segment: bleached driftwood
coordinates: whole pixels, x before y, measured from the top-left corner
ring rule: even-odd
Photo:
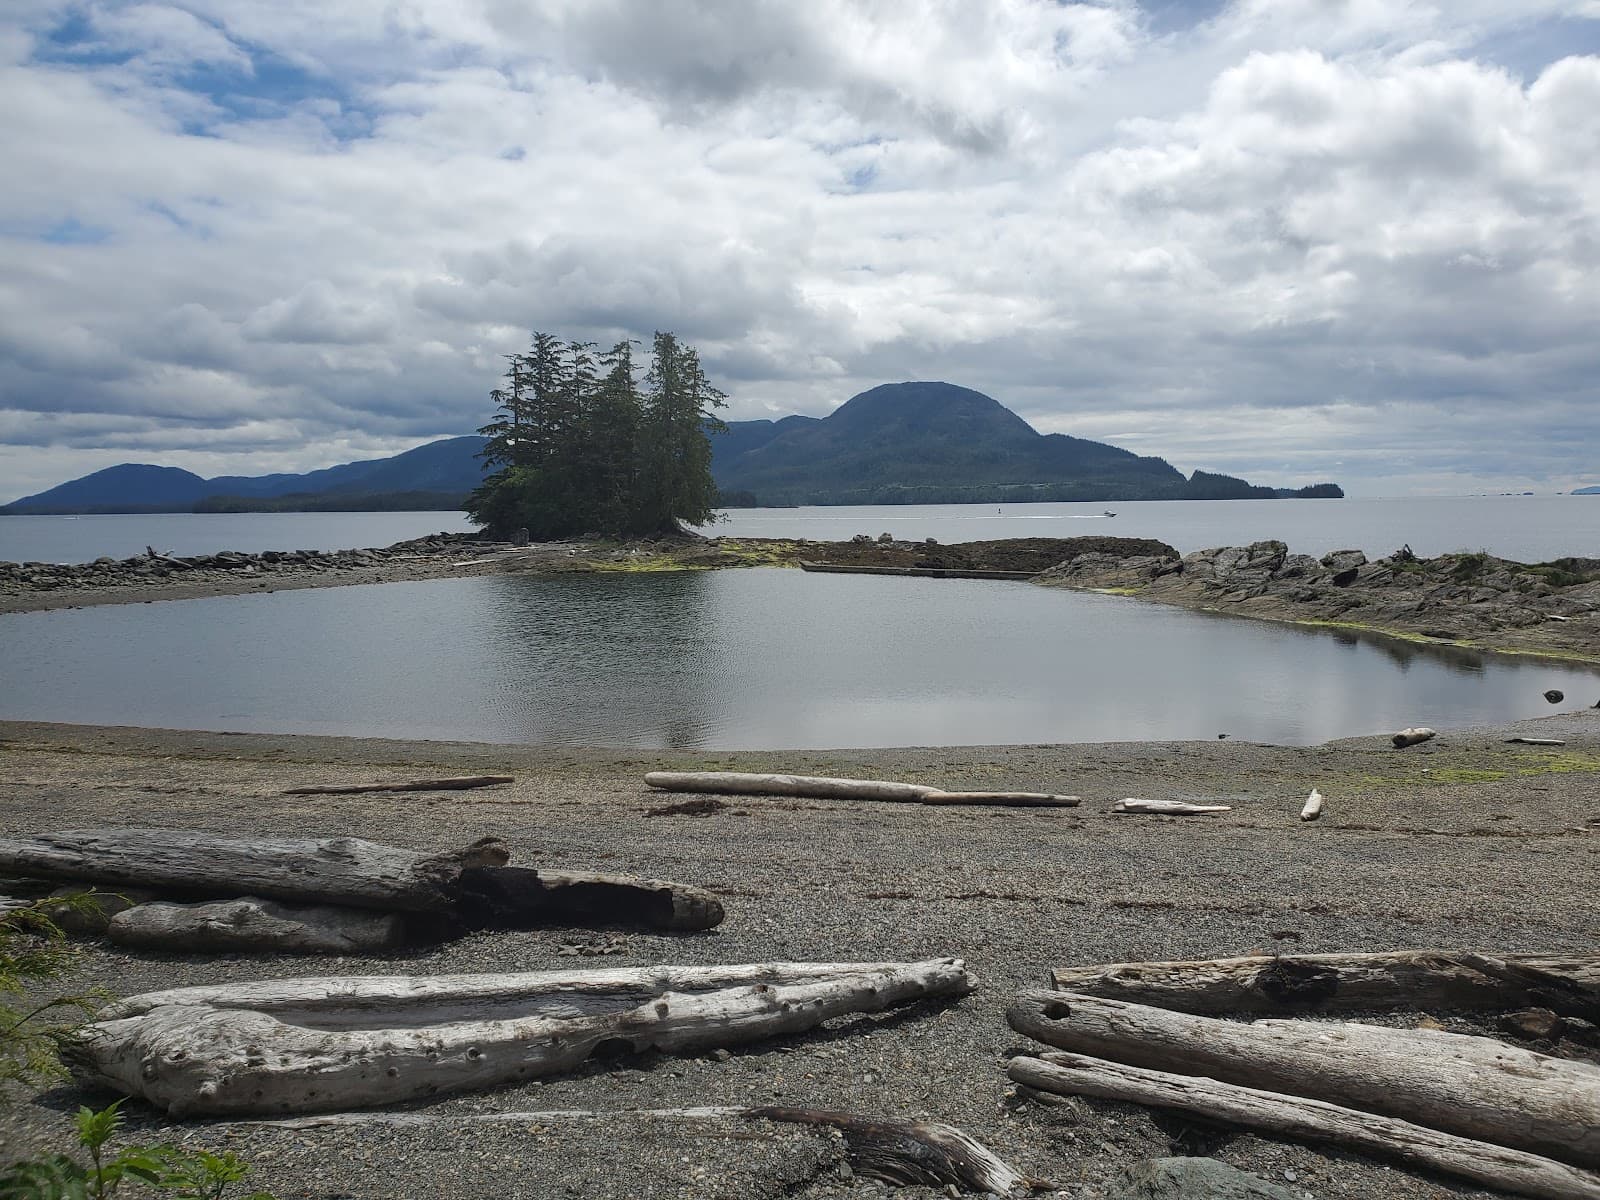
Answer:
[[[194,565],[181,559],[158,552],[151,546],[147,545],[146,550],[147,557],[175,569],[186,571],[196,569]]]
[[[1169,962],[1141,962],[1055,968],[1051,975],[1054,988],[1204,1015],[1275,1015],[1299,1012],[1336,1013],[1406,1008],[1433,1011],[1493,1011],[1538,1006],[1572,1016],[1600,1016],[1600,955],[1502,956],[1425,950],[1371,954],[1303,954]]]
[[[140,948],[188,952],[211,951],[233,952],[251,950],[296,953],[373,953],[399,948],[412,939],[413,932],[405,915],[334,906],[299,906],[251,897],[193,904],[157,902],[138,905],[116,913],[109,921],[106,934],[113,943]]]
[[[1314,821],[1320,818],[1325,800],[1320,791],[1313,788],[1303,805],[1300,814],[1300,820],[1305,822]]]
[[[1505,739],[1507,743],[1554,747],[1564,746],[1566,742],[1560,739],[1516,736]]]
[[[761,1107],[706,1107],[604,1111],[566,1110],[449,1114],[368,1112],[330,1113],[307,1117],[241,1122],[252,1129],[273,1128],[296,1132],[321,1128],[442,1126],[500,1124],[547,1126],[571,1122],[624,1120],[630,1124],[646,1121],[719,1125],[763,1121],[839,1130],[843,1135],[855,1173],[900,1186],[954,1186],[965,1192],[1006,1196],[1031,1183],[979,1142],[955,1127],[936,1122],[918,1122],[823,1110],[765,1106]]]
[[[915,963],[795,964],[410,979],[321,979],[186,989],[131,998],[107,1010],[63,1047],[62,1055],[81,1082],[141,1096],[172,1114],[289,1113],[367,1106],[494,1086],[569,1071],[602,1046],[670,1052],[724,1047],[803,1031],[844,1013],[881,1011],[928,998],[964,995],[976,986],[959,959]]]
[[[1600,1200],[1600,1176],[1541,1156],[1479,1140],[1454,1136],[1417,1124],[1306,1098],[1131,1066],[1076,1054],[1048,1053],[1041,1057],[1021,1056],[1011,1059],[1007,1075],[1022,1086],[1057,1095],[1084,1095],[1169,1109],[1306,1141],[1339,1144],[1474,1181],[1494,1189],[1547,1200]]]
[[[34,876],[216,896],[255,895],[304,903],[326,903],[404,911],[449,911],[459,898],[459,877],[464,868],[503,865],[509,856],[499,839],[483,838],[460,850],[431,856],[357,839],[236,838],[188,829],[113,828],[57,832],[23,839],[0,839],[0,869]]]
[[[1172,800],[1129,798],[1121,799],[1113,805],[1110,811],[1116,814],[1198,815],[1231,811],[1231,805],[1206,805]]]
[[[1425,1029],[1398,1030],[1369,1025],[1295,1020],[1226,1021],[1074,993],[1024,992],[1007,1014],[1013,1029],[1058,1048],[1144,1067],[1307,1097],[1392,1116],[1465,1137],[1495,1142],[1587,1167],[1600,1164],[1600,1066],[1542,1055],[1492,1039]]]
[[[423,779],[406,782],[351,785],[309,785],[284,790],[284,795],[322,795],[453,790],[467,790],[515,782],[514,777],[505,775],[482,775],[433,779]]]
[[[460,884],[467,896],[466,910],[483,924],[503,928],[526,928],[549,924],[627,924],[677,931],[700,931],[720,924],[725,914],[719,898],[703,889],[677,883],[616,874],[589,873],[512,867],[498,867],[465,871]]]
[[[1432,729],[1425,727],[1411,727],[1400,731],[1393,735],[1391,741],[1395,748],[1403,748],[1422,743],[1435,737],[1437,732]]]
[[[895,782],[780,774],[705,771],[701,772],[656,771],[645,774],[645,784],[661,790],[746,795],[772,795],[804,798],[889,801],[941,805],[986,805],[1020,807],[1076,807],[1081,801],[1075,796],[1021,792],[952,792],[930,786]]]

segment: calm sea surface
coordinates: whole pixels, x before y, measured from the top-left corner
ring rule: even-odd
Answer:
[[[706,533],[825,540],[846,539],[858,533],[953,542],[1020,537],[1069,537],[1091,534],[1157,538],[1184,552],[1277,537],[1294,551],[1319,555],[1333,549],[1360,548],[1376,558],[1408,544],[1420,555],[1478,548],[1526,562],[1571,555],[1600,557],[1600,495],[1405,499],[1130,502],[1095,504],[939,505],[732,510]],[[382,545],[443,530],[464,531],[473,528],[462,513],[191,514],[61,517],[0,517],[0,561],[86,561],[104,555],[120,558],[142,553],[147,545],[177,555],[233,550],[341,549]]]
[[[1027,743],[1216,737],[1303,744],[1419,724],[1447,727],[1507,721],[1553,711],[1540,694],[1553,686],[1583,705],[1600,698],[1600,674],[1580,669],[1219,617],[1113,598],[1042,589],[1023,583],[826,575],[772,570],[558,578],[502,576],[316,590],[0,616],[0,717],[104,724],[656,748],[768,748]]]

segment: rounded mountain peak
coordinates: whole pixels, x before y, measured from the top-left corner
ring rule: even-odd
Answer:
[[[971,389],[939,381],[917,381],[881,385],[853,396],[824,420],[829,425],[866,433],[892,430],[948,433],[954,436],[1015,439],[1019,437],[1036,438],[1040,436],[1028,423],[991,397]]]

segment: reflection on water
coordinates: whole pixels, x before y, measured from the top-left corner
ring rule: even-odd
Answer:
[[[1037,588],[1025,584],[751,571],[544,578],[505,576],[305,591],[0,617],[1,717],[90,723],[659,748],[849,747],[1232,737],[1301,744],[1419,724],[1447,727],[1502,722],[1551,712],[1541,693],[1554,686],[1582,704],[1600,695],[1600,675],[1582,668],[1484,656],[1454,648],[1211,616],[1120,599]]]

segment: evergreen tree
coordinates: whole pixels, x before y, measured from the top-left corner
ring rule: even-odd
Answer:
[[[504,385],[490,392],[497,414],[480,430],[488,439],[482,456],[493,471],[467,501],[471,518],[502,534],[524,527],[538,540],[570,536],[653,536],[680,532],[680,523],[703,524],[712,519],[717,492],[710,473],[711,451],[707,431],[724,428],[713,414],[726,397],[707,380],[695,350],[668,333],[656,333],[644,392],[639,391],[631,341],[622,341],[597,359],[592,343],[562,342],[551,334],[535,333],[528,353],[509,356]]]

